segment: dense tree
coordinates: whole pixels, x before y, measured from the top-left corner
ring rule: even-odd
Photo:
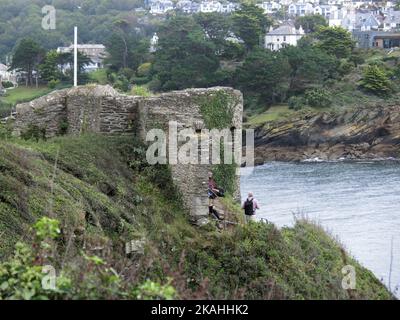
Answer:
[[[124,20],[118,20],[114,23],[113,32],[106,42],[107,50],[109,54],[105,62],[110,65],[113,69],[117,70],[129,68],[135,70],[136,70],[139,65],[144,62],[148,49],[148,41],[141,36],[136,30],[131,28],[130,24]]]
[[[271,22],[264,14],[263,10],[255,5],[249,4],[242,4],[241,8],[233,14],[232,18],[233,28],[234,33],[241,39],[243,40],[247,48],[251,49],[262,43],[262,38],[268,28],[271,24]]]
[[[50,50],[45,56],[42,63],[39,66],[39,70],[41,78],[47,82],[57,81],[58,82],[64,81],[72,83],[73,79],[73,69],[72,67],[74,62],[73,53],[58,53],[54,50]],[[88,79],[88,75],[85,71],[85,67],[92,63],[91,59],[84,54],[78,51],[78,84],[85,84]]]
[[[17,46],[14,53],[11,66],[12,70],[22,71],[26,73],[26,85],[33,85],[33,73],[43,57],[44,51],[36,42],[31,39],[23,39]]]
[[[91,59],[83,53],[82,54],[79,50],[77,60],[78,66],[77,70],[78,84],[81,85],[86,84],[89,78],[87,72],[85,72],[85,67],[92,63]],[[71,52],[69,53],[65,53],[61,55],[60,55],[59,59],[60,63],[64,63],[66,62],[69,66],[73,66],[74,58],[73,53]],[[66,76],[67,76],[66,80],[71,82],[72,84],[73,78],[73,68],[69,68],[67,71]]]
[[[258,98],[259,102],[269,104],[284,100],[286,96],[289,85],[290,66],[287,58],[278,52],[266,51],[262,49],[257,49],[249,54],[241,67],[236,71],[236,82],[240,89],[244,91],[244,93]]]
[[[308,15],[304,16],[301,16],[296,18],[295,24],[298,29],[300,26],[304,29],[305,33],[312,33],[317,31],[319,27],[324,27],[328,26],[328,24],[325,18],[321,15]]]
[[[45,0],[1,0],[0,21],[0,61],[4,62],[5,55],[10,55],[16,43],[22,39],[29,37],[46,49],[53,49],[59,46],[69,45],[73,40],[73,26],[79,26],[79,43],[103,43],[113,32],[113,21],[121,19],[127,20],[131,28],[140,28],[148,37],[153,32],[156,18],[151,16],[148,19],[138,20],[138,14],[131,9],[142,5],[142,0],[55,0],[51,1]],[[42,17],[42,7],[47,4],[53,4],[57,10],[56,30],[44,30],[41,25]]]
[[[203,29],[207,37],[214,43],[216,48],[218,52],[223,52],[226,45],[226,40],[230,35],[231,25],[230,21],[227,16],[214,12],[212,13],[201,13],[194,16],[195,20]]]
[[[43,60],[43,61],[39,66],[39,71],[42,79],[48,82],[51,81],[55,80],[59,80],[61,78],[62,74],[59,67],[60,61],[59,62],[60,55],[56,50],[52,50],[48,52]]]
[[[164,90],[179,89],[198,86],[207,86],[215,80],[215,73],[219,66],[219,62],[215,52],[216,48],[212,41],[207,38],[203,30],[192,17],[180,16],[174,16],[167,20],[165,24],[159,29],[159,41],[154,64],[154,71],[158,80],[160,81],[160,89]]]
[[[320,27],[318,31],[316,32],[315,37],[318,41],[316,44],[317,47],[329,54],[334,55],[338,58],[348,58],[355,46],[355,42],[352,40],[351,33],[344,29],[340,27]]]
[[[290,76],[290,93],[293,94],[303,93],[305,90],[320,86],[328,79],[337,77],[338,60],[318,48],[312,46],[308,43],[300,42],[298,47],[290,46],[282,50],[281,53],[287,57],[291,67]]]

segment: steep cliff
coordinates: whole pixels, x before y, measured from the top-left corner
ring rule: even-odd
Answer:
[[[399,158],[400,154],[400,105],[392,106],[379,106],[364,108],[360,107],[339,112],[318,112],[309,111],[298,114],[282,121],[274,122],[269,122],[255,128],[256,132],[256,162],[261,163],[267,160],[280,160],[287,161],[317,158],[324,160],[353,159]]]
[[[78,137],[65,136],[37,142],[18,139],[0,140],[0,298],[49,299],[94,299],[181,298],[224,299],[228,298],[261,299],[391,299],[391,295],[375,276],[347,254],[340,245],[316,225],[301,220],[292,228],[278,229],[271,223],[242,224],[242,211],[228,196],[221,204],[228,219],[240,223],[222,231],[213,223],[198,228],[190,224],[187,212],[182,205],[179,194],[171,182],[171,173],[167,166],[148,166],[143,159],[143,146],[131,136],[115,137],[100,135],[82,135]],[[57,272],[57,290],[45,290],[41,285],[43,276],[41,265],[52,265]],[[354,266],[356,273],[356,288],[348,290],[342,289],[342,268],[346,265]],[[55,222],[48,223],[40,219],[45,216],[58,221],[60,232],[58,236]],[[12,253],[16,241],[23,241],[26,245],[18,245],[16,255]],[[43,241],[43,234],[54,233],[54,238]],[[31,229],[34,224],[36,233]]]

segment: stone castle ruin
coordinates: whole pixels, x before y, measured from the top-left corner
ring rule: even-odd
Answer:
[[[170,120],[176,122],[178,130],[189,128],[193,128],[193,134],[200,135],[202,129],[210,129],[220,112],[227,115],[222,121],[225,128],[242,130],[242,120],[243,102],[242,95],[239,91],[226,87],[216,87],[205,89],[189,89],[181,91],[175,91],[150,97],[129,96],[119,93],[109,86],[88,85],[69,89],[59,90],[27,103],[17,104],[14,125],[14,135],[19,136],[31,128],[37,128],[47,137],[52,137],[64,133],[76,135],[87,132],[91,132],[107,134],[130,134],[138,136],[145,142],[148,130],[157,128],[168,132]],[[198,222],[207,217],[208,213],[207,184],[208,172],[213,170],[213,164],[178,164],[171,165],[172,179],[182,195],[183,203],[189,211],[193,221]],[[239,200],[239,175],[235,175],[234,180],[233,195]],[[217,96],[224,96],[223,102],[208,106],[207,103],[211,103]]]

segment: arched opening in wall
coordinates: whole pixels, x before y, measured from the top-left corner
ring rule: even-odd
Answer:
[[[235,143],[236,127],[234,126],[233,125],[230,129],[231,138],[232,143],[231,147],[233,158],[235,154]],[[233,161],[231,162],[234,162],[234,158],[232,159]]]

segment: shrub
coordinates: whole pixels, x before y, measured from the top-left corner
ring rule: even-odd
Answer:
[[[61,121],[60,121],[58,129],[58,134],[60,135],[64,135],[68,132],[69,124],[67,120],[65,119]]]
[[[149,77],[137,77],[133,76],[130,80],[130,81],[132,84],[141,85],[149,83],[150,80]]]
[[[9,103],[3,102],[5,101],[0,100],[0,118],[3,118],[9,116],[10,114],[11,108],[12,110],[12,105]]]
[[[148,87],[151,91],[155,92],[159,91],[161,89],[161,85],[162,85],[160,80],[158,78],[154,78],[148,83]]]
[[[288,99],[288,108],[292,110],[297,110],[295,111],[302,109],[306,104],[306,103],[305,99],[301,96],[293,96]]]
[[[345,75],[350,73],[354,68],[354,63],[350,62],[350,61],[345,59],[341,59],[338,69],[338,71],[341,75]]]
[[[156,282],[150,280],[146,280],[143,284],[139,285],[133,292],[134,298],[142,300],[171,300],[177,298],[177,293],[174,287],[171,285],[172,279],[168,279],[168,281],[166,284],[162,285]]]
[[[116,80],[114,84],[114,88],[115,88],[121,91],[126,92],[129,90],[130,83],[126,77],[122,75],[123,76],[118,76],[118,79]]]
[[[11,132],[12,130],[9,124],[5,123],[7,124],[0,123],[0,139],[4,139],[12,137],[11,136]]]
[[[5,89],[9,88],[13,88],[14,86],[14,84],[12,82],[8,81],[2,81],[2,85]]]
[[[54,80],[50,80],[47,85],[49,85],[47,86],[51,89],[54,89],[60,82],[60,80],[56,79],[58,80],[52,79]]]
[[[24,130],[21,134],[21,138],[25,140],[28,140],[33,139],[37,141],[38,141],[41,139],[45,140],[46,138],[46,129],[38,126],[37,125],[29,124],[26,130]]]
[[[151,92],[150,91],[147,87],[143,86],[133,86],[131,90],[131,94],[137,96],[147,97],[151,96]]]
[[[326,90],[322,88],[316,88],[318,89],[314,89],[306,91],[305,95],[305,99],[306,99],[308,105],[312,107],[329,107],[332,103],[331,94]]]
[[[391,84],[386,72],[376,65],[368,65],[363,72],[363,76],[359,83],[360,87],[368,92],[381,96],[387,96],[392,90]]]
[[[152,69],[152,64],[149,62],[148,62],[140,65],[137,69],[137,75],[140,77],[148,77],[150,75],[151,67]]]
[[[364,63],[365,61],[365,60],[361,53],[357,51],[354,51],[350,57],[349,56],[349,61],[353,63],[355,67]]]
[[[91,82],[94,82],[99,84],[104,85],[108,83],[107,74],[107,70],[105,69],[99,69],[89,73],[89,78]]]

